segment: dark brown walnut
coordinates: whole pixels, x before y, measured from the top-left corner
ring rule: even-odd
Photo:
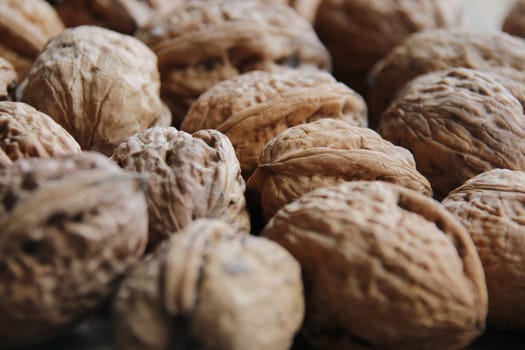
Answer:
[[[376,127],[380,116],[385,111],[404,85],[418,76],[431,72],[457,67],[462,67],[492,72],[525,84],[525,41],[501,32],[471,32],[456,30],[436,30],[419,33],[411,36],[400,45],[394,49],[381,61],[376,64],[369,77],[370,86],[368,98],[371,118],[370,122],[371,126]]]
[[[175,236],[153,256],[135,267],[125,279],[119,289],[114,304],[114,331],[117,350],[170,350],[174,349],[227,350],[288,350],[294,335],[301,325],[304,313],[304,297],[299,264],[288,252],[273,242],[262,238],[237,234],[235,228],[221,221],[200,219]]]
[[[22,80],[28,73],[31,67],[33,61],[50,38],[58,34],[64,30],[64,26],[54,9],[44,0],[0,0],[0,31],[2,39],[0,45],[0,56],[10,61],[16,69],[19,79]]]
[[[204,130],[190,134],[171,127],[155,127],[132,136],[118,147],[112,157],[124,169],[145,174],[148,180],[149,228],[149,246],[155,246],[175,232],[182,229],[198,218],[213,218],[222,220],[232,225],[238,230],[246,233],[250,232],[250,223],[244,196],[245,184],[240,172],[240,166],[232,146],[227,137],[215,130]]]
[[[237,0],[216,2],[200,1],[188,2],[171,12],[153,19],[150,24],[137,32],[137,36],[157,53],[162,80],[162,96],[174,114],[174,125],[178,127],[190,105],[199,95],[218,82],[255,70],[274,71],[282,67],[329,69],[330,61],[328,53],[317,37],[310,23],[285,5],[271,4],[258,1]]]
[[[302,332],[304,337],[318,349],[458,349],[464,347],[483,331],[487,308],[487,293],[481,263],[471,239],[463,226],[437,202],[421,194],[397,185],[376,181],[371,182],[357,181],[315,190],[289,204],[278,212],[263,231],[263,236],[276,241],[288,250],[301,264],[305,291],[306,313]]]
[[[22,159],[0,171],[0,349],[32,345],[56,337],[79,322],[108,299],[119,277],[143,255],[147,239],[147,208],[140,179],[135,175],[124,171],[100,154],[89,152],[73,156],[42,159]]]
[[[366,126],[366,104],[361,96],[337,81],[327,73],[315,70],[305,71],[286,69],[276,73],[262,72],[251,72],[230,80],[219,83],[200,96],[190,109],[183,122],[181,128],[189,132],[209,128],[215,128],[226,134],[232,142],[236,150],[244,177],[248,178],[258,165],[258,158],[266,142],[291,126],[324,118],[340,119],[357,126]]]
[[[12,100],[14,96],[15,91],[17,84],[17,74],[14,69],[11,63],[4,59],[0,57],[0,101],[8,100]]]
[[[379,128],[379,133],[386,139],[409,150],[413,153],[418,169],[430,182],[437,198],[441,198],[473,176],[494,168],[506,168],[516,170],[525,170],[525,119],[522,106],[511,92],[490,75],[482,72],[463,68],[454,68],[449,70],[432,73],[420,77],[409,84],[381,117]]]
[[[399,44],[412,33],[438,28],[460,27],[463,23],[463,15],[460,0],[408,0],[386,1],[354,0],[323,0],[318,9],[315,24],[315,28],[322,42],[326,45],[332,56],[335,76],[359,91],[366,91],[365,79],[368,72],[374,64],[386,55],[391,49]]]
[[[524,38],[525,36],[525,0],[517,0],[510,10],[505,18],[502,26],[502,30],[512,35]]]
[[[522,302],[525,296],[525,272],[524,268],[525,254],[525,223],[523,219],[525,215],[525,172],[499,169],[495,169],[481,174],[473,178],[460,187],[456,189],[443,201],[443,205],[459,219],[468,230],[475,244],[485,271],[489,299],[488,322],[492,327],[510,330],[525,330],[525,308]]]
[[[91,26],[82,26],[67,30],[50,40],[35,62],[27,80],[27,85],[23,92],[22,100],[49,115],[73,135],[83,149],[96,150],[109,156],[115,147],[132,134],[141,131],[158,123],[164,116],[167,111],[159,96],[160,84],[156,58],[153,52],[137,39],[102,28]]]
[[[285,130],[265,145],[259,160],[259,165],[247,182],[249,190],[260,204],[264,219],[268,220],[284,205],[317,188],[338,184],[345,181],[366,180],[380,180],[395,183],[428,195],[433,193],[428,181],[417,171],[413,156],[404,148],[395,146],[370,129],[353,126],[343,121],[330,119],[322,119],[315,122],[296,126]]]

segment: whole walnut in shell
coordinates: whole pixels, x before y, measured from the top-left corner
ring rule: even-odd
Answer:
[[[147,209],[141,183],[136,175],[125,172],[102,155],[89,152],[67,157],[22,159],[0,171],[0,347],[28,346],[57,336],[80,321],[107,299],[114,288],[118,278],[143,255],[147,239]]]
[[[525,330],[525,321],[523,300],[525,296],[525,223],[523,219],[525,215],[525,172],[499,169],[495,169],[481,174],[473,178],[452,192],[443,200],[443,205],[459,219],[468,230],[475,244],[485,271],[489,299],[488,322],[491,326],[504,329]]]
[[[328,53],[317,37],[310,23],[287,6],[256,1],[190,1],[168,13],[153,19],[150,23],[135,34],[154,50],[158,57],[162,81],[162,96],[174,114],[174,125],[178,127],[192,102],[201,94],[217,83],[253,70],[274,71],[282,67],[330,69],[330,61]]]
[[[13,98],[17,84],[17,74],[14,69],[11,63],[4,59],[0,57],[0,101],[9,100]]]
[[[246,233],[250,232],[250,222],[244,199],[245,183],[240,173],[240,166],[232,146],[227,137],[215,130],[204,130],[190,134],[171,127],[155,127],[132,136],[118,147],[112,157],[124,169],[142,173],[147,176],[149,213],[149,245],[154,246],[172,234],[182,229],[197,218],[214,218],[222,220],[232,225],[238,230]]]
[[[217,350],[288,350],[294,335],[301,325],[304,313],[304,298],[299,264],[283,249],[273,242],[262,238],[237,234],[233,227],[220,221],[200,219],[190,225],[176,235],[153,256],[135,267],[122,283],[114,303],[114,322],[117,350],[132,350],[210,349]]]
[[[510,10],[505,18],[502,26],[502,30],[512,35],[520,37],[525,38],[525,0],[517,0]]]
[[[269,223],[263,232],[263,236],[275,240],[289,251],[301,264],[305,292],[306,312],[302,333],[308,341],[319,349],[458,349],[465,346],[483,331],[487,307],[487,295],[482,266],[471,239],[461,224],[437,202],[421,194],[397,185],[377,181],[371,182],[356,181],[312,191],[281,209]]]
[[[64,25],[53,8],[44,0],[0,0],[0,31],[2,39],[0,45],[0,56],[10,61],[16,69],[19,79],[22,80],[28,73],[34,60],[50,38],[58,34],[64,30]]]
[[[248,180],[248,189],[259,199],[265,221],[269,220],[281,207],[306,193],[318,188],[353,180],[380,180],[396,183],[428,195],[433,193],[427,180],[417,171],[413,157],[406,149],[395,146],[370,129],[353,126],[343,121],[330,119],[322,119],[315,122],[292,127],[284,131],[266,144],[260,157],[258,167]]]
[[[461,68],[447,70],[425,75],[411,82],[400,94],[381,118],[378,132],[388,140],[409,150],[413,153],[418,169],[430,182],[437,198],[441,198],[473,176],[494,168],[505,168],[517,170],[525,170],[525,119],[522,106],[512,93],[490,75],[483,72]]]
[[[226,134],[232,142],[236,150],[244,177],[248,178],[258,165],[258,159],[265,143],[289,127],[299,124],[323,118],[341,119],[355,125],[366,126],[366,106],[361,96],[337,81],[327,73],[319,71],[300,71],[288,69],[280,72],[251,72],[230,80],[219,83],[200,96],[190,109],[183,122],[181,128],[190,132],[207,128],[215,128]]]
[[[109,156],[117,145],[131,135],[154,125],[161,119],[166,110],[159,97],[160,81],[154,53],[137,39],[102,28],[91,26],[80,26],[63,32],[49,41],[42,53],[38,56],[28,77],[27,85],[24,90],[22,100],[49,115],[73,135],[83,149],[96,150]]]

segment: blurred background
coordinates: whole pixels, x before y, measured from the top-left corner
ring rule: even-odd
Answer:
[[[465,11],[471,28],[477,30],[500,29],[504,17],[510,9],[510,8],[516,0],[460,0],[464,5]]]

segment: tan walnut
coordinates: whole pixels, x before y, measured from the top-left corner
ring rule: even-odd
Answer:
[[[399,184],[427,195],[432,195],[432,190],[428,181],[417,171],[414,159],[410,152],[403,148],[395,146],[370,129],[353,126],[343,121],[331,119],[322,119],[315,122],[292,127],[284,131],[266,144],[259,160],[259,165],[247,182],[249,190],[259,201],[265,221],[269,220],[282,206],[315,189],[348,181],[363,180],[381,180]]]
[[[483,72],[461,68],[454,68],[449,70],[432,73],[420,77],[409,84],[381,117],[379,128],[379,133],[386,139],[409,150],[413,153],[418,169],[430,182],[437,198],[443,198],[452,190],[479,173],[495,168],[505,168],[517,170],[525,170],[525,129],[523,107],[511,92],[496,80],[493,76]]]
[[[238,230],[247,234],[250,230],[250,223],[244,196],[245,184],[240,172],[240,166],[232,146],[227,137],[215,130],[203,130],[190,134],[171,127],[155,127],[132,136],[118,147],[112,157],[124,169],[145,174],[148,180],[149,228],[149,245],[154,246],[174,233],[182,229],[198,218],[213,218],[222,220],[232,225]]]
[[[263,232],[263,236],[276,241],[288,250],[301,264],[305,291],[306,313],[302,332],[305,338],[318,349],[434,349],[438,350],[463,348],[483,331],[487,309],[487,293],[482,267],[473,243],[464,227],[437,202],[423,195],[400,186],[384,182],[355,181],[312,191],[281,209],[269,223]]]
[[[180,349],[223,350],[288,350],[294,335],[301,325],[304,313],[304,298],[299,264],[292,256],[278,245],[263,238],[238,234],[232,226],[217,220],[200,219],[188,226],[180,233],[174,236],[153,256],[137,265],[127,276],[120,287],[114,302],[114,324],[117,350],[171,350]]]
[[[49,115],[73,135],[83,149],[96,150],[109,156],[117,145],[131,135],[156,124],[166,111],[159,97],[160,81],[154,53],[137,39],[105,29],[93,26],[81,26],[65,31],[51,40],[36,60],[28,77],[28,81],[23,93],[22,100]]]
[[[310,23],[287,6],[256,1],[190,1],[170,12],[151,20],[150,24],[137,32],[137,36],[157,53],[162,80],[162,96],[174,114],[174,124],[177,128],[192,102],[201,94],[218,82],[235,77],[243,73],[256,70],[273,71],[281,67],[290,66],[298,69],[315,67],[329,70],[330,62],[328,53],[317,37]]]
[[[198,100],[192,105],[182,124],[181,129],[191,132],[207,128],[215,128],[226,134],[232,142],[236,150],[244,177],[248,178],[258,165],[258,158],[266,142],[289,127],[323,118],[341,119],[358,126],[366,126],[366,106],[362,97],[346,86],[338,82],[327,73],[315,70],[303,71],[288,69],[280,72],[255,72],[247,73],[236,78],[219,83],[200,96]]]
[[[0,321],[0,348],[32,345],[56,337],[76,324],[108,299],[120,276],[143,255],[147,239],[147,210],[141,182],[136,175],[124,171],[100,154],[90,152],[66,157],[21,159],[11,166],[0,170]]]
[[[525,0],[517,0],[510,10],[505,18],[502,26],[502,30],[512,35],[520,37],[525,38]]]
[[[14,68],[10,62],[0,57],[0,101],[11,100],[13,99],[17,85],[17,74]]]
[[[481,174],[473,178],[452,192],[443,200],[443,205],[459,219],[467,229],[472,237],[483,264],[487,283],[489,300],[488,323],[495,328],[515,330],[525,330],[525,308],[522,302],[525,296],[525,223],[523,219],[525,215],[525,172],[500,169],[496,169]]]

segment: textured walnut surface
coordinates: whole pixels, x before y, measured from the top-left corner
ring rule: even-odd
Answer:
[[[95,150],[109,155],[117,145],[131,135],[155,124],[165,111],[159,96],[160,83],[155,54],[137,39],[105,29],[93,26],[81,26],[66,30],[48,42],[43,52],[38,56],[28,77],[28,81],[22,96],[23,101],[48,114],[73,135],[83,149]]]
[[[331,119],[322,119],[316,122],[295,126],[284,131],[266,144],[260,157],[258,167],[248,180],[248,187],[260,200],[264,218],[268,220],[284,205],[314,189],[353,180],[380,180],[396,183],[428,195],[433,194],[428,181],[417,171],[413,157],[406,149],[395,146],[370,129],[353,126],[343,121]]]
[[[280,72],[251,72],[230,80],[219,83],[200,96],[190,109],[183,122],[182,129],[192,131],[207,128],[215,128],[226,134],[232,141],[241,164],[243,175],[247,178],[256,167],[259,155],[265,143],[288,127],[322,118],[331,118],[344,120],[352,124],[360,126],[366,125],[366,106],[362,97],[344,85],[338,82],[327,73],[315,70],[309,71],[300,71],[287,69]]]
[[[136,176],[123,171],[100,154],[86,153],[69,157],[48,159],[23,159],[0,171],[0,293],[0,347],[30,345],[56,336],[79,321],[106,300],[115,286],[116,279],[143,254],[147,237],[147,217],[146,204],[141,186]]]
[[[437,202],[412,190],[383,182],[350,182],[341,185],[315,190],[282,208],[263,230],[263,236],[275,240],[291,252],[301,265],[305,287],[306,312],[303,333],[319,349],[360,349],[377,348],[400,349],[458,349],[465,346],[483,331],[487,307],[487,297],[483,271],[472,241],[463,226]]]
[[[303,292],[299,265],[286,251],[273,242],[253,236],[239,235],[233,227],[219,221],[200,219],[176,235],[152,257],[137,266],[125,279],[118,292],[114,305],[115,332],[117,349],[128,350],[208,349],[219,350],[267,350],[284,350],[289,348],[293,337],[302,322],[304,310]]]
[[[512,35],[524,38],[525,36],[525,0],[517,0],[514,5],[510,10],[505,18],[502,26],[502,30]]]
[[[463,68],[455,68],[450,70],[427,74],[411,82],[383,115],[380,121],[379,132],[385,138],[412,151],[419,171],[428,178],[437,198],[443,198],[451,190],[477,174],[495,168],[505,168],[517,170],[525,169],[525,119],[522,106],[512,93],[488,74]]]
[[[17,81],[17,74],[12,64],[6,60],[0,57],[0,101],[11,100],[15,90]]]
[[[204,130],[191,134],[168,127],[156,127],[144,131],[131,137],[117,148],[112,157],[123,169],[146,174],[148,179],[148,189],[150,245],[155,245],[173,233],[185,227],[197,218],[214,218],[222,220],[232,225],[240,231],[248,233],[251,227],[244,199],[245,183],[240,173],[240,166],[232,146],[227,137],[215,130]]]
[[[522,301],[525,296],[525,253],[525,172],[499,169],[495,169],[481,174],[473,178],[460,187],[456,189],[443,201],[443,205],[459,219],[467,229],[472,237],[483,264],[488,288],[489,302],[488,323],[492,326],[497,328],[519,330],[525,329],[524,307]]]

